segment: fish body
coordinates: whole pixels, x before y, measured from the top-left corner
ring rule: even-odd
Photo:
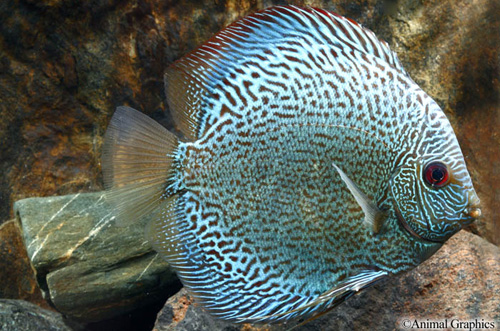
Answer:
[[[103,168],[109,199],[124,224],[151,213],[155,216],[145,231],[156,250],[175,268],[182,282],[208,311],[217,317],[238,322],[274,322],[315,315],[334,306],[349,296],[383,278],[415,267],[435,252],[446,239],[474,220],[479,215],[478,202],[459,145],[449,121],[436,103],[412,81],[386,43],[379,41],[372,32],[341,16],[321,10],[287,6],[267,9],[235,22],[197,49],[169,67],[165,76],[167,100],[182,137],[178,137],[142,114],[127,107],[117,109],[108,129],[103,156]]]

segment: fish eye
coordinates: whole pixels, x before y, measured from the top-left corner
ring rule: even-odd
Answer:
[[[449,174],[446,165],[441,162],[431,162],[425,167],[423,175],[425,182],[429,185],[433,187],[437,187],[437,188],[445,186],[448,182],[449,178]]]

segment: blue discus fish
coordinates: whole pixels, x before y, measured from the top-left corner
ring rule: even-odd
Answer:
[[[281,322],[300,317],[309,318],[329,309],[354,293],[385,277],[413,268],[429,257],[451,236],[480,216],[479,200],[474,190],[455,134],[443,111],[405,72],[395,54],[369,30],[346,18],[320,9],[280,6],[261,11],[233,23],[204,44],[169,67],[165,76],[166,94],[170,109],[181,136],[170,132],[147,116],[127,107],[117,108],[106,133],[103,156],[103,171],[109,199],[123,225],[154,214],[145,234],[160,255],[170,263],[187,289],[208,312],[219,318],[236,322]]]

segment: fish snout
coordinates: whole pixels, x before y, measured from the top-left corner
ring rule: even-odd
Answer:
[[[464,212],[469,216],[475,219],[479,218],[481,216],[480,201],[479,197],[477,195],[474,191],[468,193],[468,206]]]

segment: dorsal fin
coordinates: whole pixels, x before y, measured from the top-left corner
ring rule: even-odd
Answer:
[[[207,118],[220,116],[224,112],[212,110],[214,101],[225,97],[225,91],[238,89],[236,78],[231,76],[240,69],[243,63],[259,63],[267,56],[271,46],[289,43],[289,47],[308,47],[318,45],[329,45],[342,48],[344,56],[352,56],[351,53],[358,53],[378,59],[400,72],[405,73],[395,53],[391,51],[387,43],[379,40],[374,33],[351,20],[324,10],[312,8],[301,8],[293,6],[277,6],[254,13],[231,24],[198,48],[174,63],[167,70],[165,76],[165,86],[167,99],[175,122],[182,133],[190,140],[196,140],[211,124]],[[274,52],[287,52],[282,49],[278,49]],[[231,111],[238,112],[236,105]]]
[[[170,110],[178,129],[182,132],[185,137],[191,141],[196,140],[198,131],[199,115],[203,108],[202,96],[206,94],[205,84],[205,78],[201,70],[194,63],[190,66],[182,60],[167,69],[164,80],[166,97]]]

